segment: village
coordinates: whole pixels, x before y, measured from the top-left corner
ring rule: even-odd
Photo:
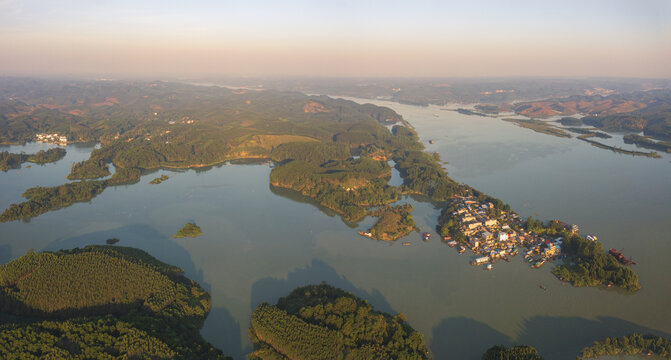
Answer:
[[[485,269],[492,270],[492,264],[500,260],[509,261],[511,257],[519,253],[521,248],[526,248],[525,259],[534,268],[540,267],[547,261],[555,259],[561,255],[561,246],[563,238],[553,238],[526,231],[524,222],[517,214],[498,209],[490,202],[480,202],[472,197],[457,197],[453,200],[451,217],[456,221],[457,231],[464,235],[461,241],[453,240],[451,236],[444,237],[450,247],[459,246],[459,253],[464,253],[467,247],[477,256],[470,264],[475,265],[486,265]],[[560,224],[573,233],[578,233],[578,225]]]
[[[36,141],[42,143],[52,143],[57,144],[62,146],[66,146],[68,144],[68,140],[66,136],[57,134],[57,133],[50,134],[46,133],[39,133],[35,135],[35,137]]]

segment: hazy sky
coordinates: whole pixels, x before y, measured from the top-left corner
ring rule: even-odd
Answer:
[[[494,1],[318,1],[211,1],[0,0],[0,75],[164,76],[241,75],[374,76],[617,76],[671,77],[671,0]]]

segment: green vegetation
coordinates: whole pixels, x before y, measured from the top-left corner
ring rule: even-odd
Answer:
[[[110,238],[106,240],[106,244],[111,245],[113,245],[119,242],[121,240],[117,238]]]
[[[581,126],[583,123],[581,119],[572,117],[564,117],[556,121],[565,126]]]
[[[24,162],[29,162],[39,164],[44,164],[57,161],[63,158],[66,154],[66,150],[61,148],[54,148],[47,150],[41,150],[34,154],[18,154],[10,153],[6,151],[0,152],[0,170],[7,171],[10,169],[19,169]]]
[[[255,351],[248,356],[251,360],[273,359],[429,359],[422,335],[411,328],[401,313],[394,316],[376,311],[366,302],[345,291],[323,284],[297,288],[287,297],[279,299],[276,307],[266,303],[259,305],[253,312],[249,332]]]
[[[600,242],[596,241],[590,241],[579,236],[564,233],[565,237],[562,244],[562,253],[568,256],[568,262],[558,266],[552,270],[553,274],[561,280],[569,282],[576,286],[596,286],[600,284],[606,285],[611,284],[630,291],[636,291],[641,287],[638,281],[638,277],[634,271],[627,267],[622,265],[613,257],[605,253]]]
[[[200,227],[194,222],[188,222],[185,226],[178,231],[174,236],[174,238],[192,237],[196,237],[202,235],[202,231]]]
[[[495,346],[487,350],[487,352],[482,356],[482,360],[542,360],[543,358],[538,354],[536,349],[530,346],[515,346],[510,348],[506,348],[503,344],[498,346]]]
[[[595,129],[577,128],[572,127],[568,128],[564,129],[571,132],[582,134],[587,136],[584,137],[596,137],[606,139],[612,138],[612,136],[608,134],[601,132],[597,131],[593,131],[597,129]]]
[[[647,136],[642,136],[634,134],[629,134],[624,136],[624,142],[628,144],[634,144],[637,146],[650,149],[662,151],[669,153],[671,153],[671,142],[657,141],[653,140]]]
[[[667,359],[671,359],[671,341],[659,336],[651,335],[642,335],[636,333],[618,338],[606,338],[605,340],[593,342],[594,344],[583,349],[579,358],[585,359],[592,358],[597,358],[604,355],[618,356],[619,355],[649,355],[653,354]]]
[[[430,154],[419,150],[407,150],[405,151],[399,151],[395,154],[393,159],[396,163],[396,167],[403,178],[403,184],[402,188],[404,193],[418,194],[425,196],[433,201],[441,202],[446,201],[453,196],[470,193],[471,189],[465,186],[460,185],[450,178],[445,171],[440,165],[441,161],[437,153]]]
[[[87,160],[81,162],[73,163],[70,173],[66,177],[67,179],[72,180],[95,179],[108,176],[110,175],[109,168],[107,164],[103,160],[95,161]]]
[[[565,131],[553,125],[548,122],[540,120],[528,119],[521,119],[505,118],[504,121],[511,122],[516,124],[521,127],[530,129],[536,132],[559,137],[571,138],[571,135]]]
[[[586,142],[587,142],[596,147],[613,151],[614,152],[619,153],[636,156],[643,156],[653,158],[662,158],[659,154],[655,152],[644,152],[628,150],[613,146],[606,145],[596,141],[588,139],[592,135],[582,135],[577,138]]]
[[[169,179],[169,176],[164,174],[157,178],[155,178],[148,183],[150,184],[159,184],[168,179]]]
[[[377,221],[369,231],[375,239],[387,241],[393,241],[406,235],[416,229],[414,221],[411,214],[413,208],[411,204],[405,204],[403,205],[389,206],[389,205],[381,207],[375,211],[369,213],[371,214],[369,215],[378,217]]]
[[[78,359],[101,358],[171,358],[220,359],[224,356],[201,338],[199,331],[210,308],[209,294],[196,283],[184,277],[181,269],[162,263],[141,250],[126,247],[89,246],[85,248],[38,253],[29,252],[25,255],[0,267],[0,307],[2,312],[14,315],[16,319],[0,328],[0,356],[4,358],[73,358]]]
[[[491,117],[487,113],[474,111],[469,109],[459,108],[455,111],[461,114],[468,115],[472,115],[486,117]]]

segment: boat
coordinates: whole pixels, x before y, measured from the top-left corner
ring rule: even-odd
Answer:
[[[403,242],[402,245],[405,246],[409,246],[410,244],[410,242]]]
[[[433,140],[429,140],[429,144],[434,144],[434,141]]]
[[[493,268],[492,264],[487,264],[484,269],[487,270],[492,270]]]
[[[451,241],[450,241],[446,244],[450,247],[455,247],[457,244],[457,242],[453,240]]]
[[[465,252],[465,248],[462,246],[461,245],[458,249],[458,253],[461,254]]]
[[[542,290],[547,291],[546,287],[545,286],[541,284],[541,285],[538,286],[542,289]]]
[[[424,241],[426,241],[430,240],[431,234],[427,232],[425,232],[422,234],[423,236]]]
[[[629,259],[625,258],[623,254],[619,251],[613,248],[609,248],[609,254],[614,257],[621,263],[625,265],[632,265],[636,263],[630,258]]]
[[[367,237],[372,238],[372,233],[368,232],[360,231],[358,233],[359,235]]]
[[[545,259],[541,259],[534,262],[531,267],[534,268],[540,268],[546,261]]]

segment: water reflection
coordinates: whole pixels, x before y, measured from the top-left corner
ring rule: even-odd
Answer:
[[[330,266],[324,261],[317,259],[313,259],[311,264],[303,268],[298,268],[289,273],[286,279],[279,279],[271,277],[258,280],[252,286],[251,302],[250,306],[252,310],[257,306],[264,302],[275,304],[280,297],[286,296],[295,288],[312,284],[319,284],[323,282],[352,293],[356,296],[366,300],[377,310],[392,314],[396,314],[389,303],[378,289],[373,289],[369,292],[363,289],[357,287],[345,277],[340,275]]]

